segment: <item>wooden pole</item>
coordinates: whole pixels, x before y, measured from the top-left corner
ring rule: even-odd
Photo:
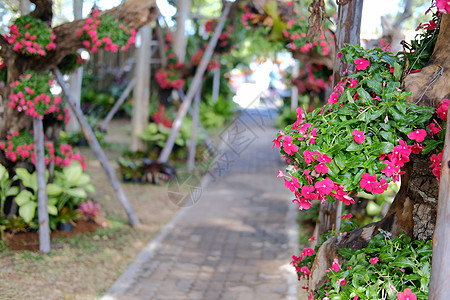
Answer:
[[[217,102],[219,97],[220,87],[220,81],[221,71],[219,68],[215,68],[213,72],[213,84],[212,95],[212,99],[213,103]]]
[[[443,156],[441,164],[441,170],[439,188],[439,193],[436,224],[433,239],[432,265],[428,299],[433,300],[445,300],[450,299],[450,220],[450,151],[449,147],[450,143],[450,122],[447,121],[446,132]]]
[[[166,45],[163,33],[160,25],[158,21],[156,23],[156,32],[158,43],[158,48],[161,61],[161,67],[165,69],[167,66],[167,58],[166,51],[167,53]]]
[[[136,67],[136,71],[135,75],[136,81],[133,94],[132,128],[132,138],[130,148],[132,152],[144,151],[147,145],[140,138],[140,134],[144,131],[148,124],[149,114],[150,82],[150,45],[152,33],[151,25],[146,25],[140,29],[141,46],[137,50]]]
[[[337,59],[337,55],[345,44],[349,44],[360,45],[360,31],[362,11],[363,4],[363,0],[353,0],[344,5],[339,5],[336,35],[336,41],[335,62],[333,72],[333,87],[337,84],[341,78],[345,66],[340,63],[340,59]],[[342,201],[336,201],[332,203],[325,201],[325,204],[320,207],[318,222],[317,222],[319,237],[333,228],[338,231],[340,228],[340,220],[342,209]]]
[[[194,168],[195,164],[196,144],[197,140],[197,131],[199,120],[199,109],[201,92],[201,88],[199,88],[194,100],[193,107],[193,112],[192,131],[190,139],[189,153],[188,155],[187,168],[190,173]]]
[[[186,97],[181,106],[173,123],[172,129],[168,139],[158,159],[159,162],[167,162],[170,154],[173,148],[175,140],[179,132],[182,122],[195,95],[202,81],[203,75],[210,60],[219,37],[221,33],[231,6],[231,3],[227,2],[226,4],[220,20],[210,41],[209,42],[200,62],[188,91]]]
[[[127,213],[129,220],[131,226],[135,227],[139,225],[140,223],[130,203],[127,198],[125,193],[116,175],[99,143],[81,110],[75,107],[73,97],[64,81],[61,73],[57,67],[53,71],[57,78],[57,80],[66,96],[65,100],[67,101],[71,110],[73,111],[90,146],[97,158],[100,162],[119,200]]]
[[[298,88],[296,84],[293,84],[291,90],[291,110],[294,111],[297,109],[298,105]],[[296,79],[299,75],[299,61],[296,59],[294,59],[294,63],[292,68],[292,78]]]
[[[39,247],[40,251],[44,253],[48,253],[51,249],[50,245],[50,241],[49,218],[47,208],[46,177],[46,172],[44,148],[44,139],[43,124],[42,120],[33,117],[33,122],[35,155],[36,167],[37,185],[38,189],[37,193],[38,205],[39,234]]]
[[[210,154],[214,154],[216,153],[216,149],[214,148],[213,144],[206,131],[199,120],[198,121],[198,127],[204,136],[206,145]],[[185,95],[181,89],[178,89],[177,91],[181,101],[184,101],[185,97]],[[192,118],[194,115],[194,114],[192,110],[190,108],[188,111]]]
[[[108,124],[125,100],[135,85],[137,79],[133,78],[132,78],[125,89],[120,96],[105,118],[99,123],[99,128],[105,130],[108,128]]]

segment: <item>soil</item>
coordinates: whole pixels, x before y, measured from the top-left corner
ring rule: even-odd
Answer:
[[[13,234],[9,233],[5,233],[3,240],[6,246],[10,250],[18,250],[39,251],[39,237],[38,233],[34,232],[22,232]],[[73,225],[73,230],[69,231],[60,230],[51,232],[51,241],[61,237],[65,237],[67,238],[79,234],[91,233],[96,232],[99,227],[96,223],[84,221],[78,221]],[[57,243],[53,243],[50,248],[54,249],[61,248],[61,244]]]

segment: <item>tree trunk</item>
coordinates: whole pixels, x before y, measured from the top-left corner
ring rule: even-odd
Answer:
[[[174,50],[180,62],[184,62],[185,58],[187,41],[187,37],[185,33],[185,28],[186,28],[185,24],[188,18],[191,4],[191,0],[178,0],[177,11],[177,19],[176,17],[177,27],[175,33],[173,37]]]

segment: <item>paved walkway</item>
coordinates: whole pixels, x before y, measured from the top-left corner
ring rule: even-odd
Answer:
[[[102,299],[116,299],[120,300],[137,299],[208,299],[234,299],[257,300],[297,299],[297,283],[296,276],[289,265],[291,255],[297,252],[296,207],[290,201],[292,196],[276,176],[277,170],[283,166],[277,150],[272,150],[271,140],[276,136],[276,130],[272,124],[276,116],[274,110],[254,109],[244,111],[224,132],[220,149],[216,162],[209,167],[210,172],[203,180],[203,188],[196,189],[190,200],[195,204],[181,210],[161,232],[139,255],[136,260],[116,282]]]

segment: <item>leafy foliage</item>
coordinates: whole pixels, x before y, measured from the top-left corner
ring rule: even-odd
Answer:
[[[340,249],[339,254],[347,260],[338,270],[330,269],[327,283],[318,290],[319,297],[327,297],[331,299],[353,299],[356,295],[361,299],[397,299],[397,293],[409,288],[419,299],[428,299],[428,287],[430,275],[432,250],[431,241],[413,241],[405,235],[391,239],[386,233],[380,233],[371,240],[366,248],[356,251],[349,249]]]

